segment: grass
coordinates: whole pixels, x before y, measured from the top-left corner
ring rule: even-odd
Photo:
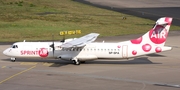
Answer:
[[[92,6],[86,5],[76,2],[72,0],[0,0],[0,31],[1,33],[0,38],[0,42],[10,42],[21,41],[25,39],[29,41],[47,40],[51,40],[53,35],[55,36],[55,40],[59,40],[63,37],[58,35],[60,31],[73,30],[81,30],[82,34],[80,35],[68,35],[65,37],[69,38],[73,37],[77,37],[93,32],[100,33],[100,36],[111,36],[120,35],[135,34],[144,33],[148,31],[153,25],[156,22],[151,20],[139,18],[134,16],[124,14],[117,12],[112,11],[98,8]],[[180,27],[176,26],[172,26],[170,30],[179,30],[180,28]],[[126,20],[122,19],[125,15],[127,18]]]

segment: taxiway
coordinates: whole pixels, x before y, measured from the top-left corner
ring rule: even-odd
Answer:
[[[46,60],[38,59],[40,60],[24,59],[19,59],[15,62],[10,62],[9,58],[0,53],[0,90],[101,90],[147,90],[180,90],[180,77],[179,79],[180,71],[180,54],[179,56],[180,48],[180,40],[179,42],[180,35],[180,31],[170,31],[169,36],[166,43],[167,46],[172,46],[173,50],[157,54],[153,54],[145,56],[135,58],[135,59],[120,61],[90,61],[85,63],[78,66],[74,65],[70,62],[63,61],[59,60]],[[100,5],[108,5],[108,7],[113,7],[117,8],[127,6],[125,11],[129,8],[136,11],[137,10],[142,11],[140,16],[148,18],[152,18],[157,19],[157,17],[164,16],[167,14],[175,15],[175,23],[178,24],[179,17],[176,16],[179,14],[172,14],[175,13],[179,13],[176,11],[179,7],[179,3],[178,0],[173,0],[168,3],[167,4],[168,0],[156,0],[156,2],[166,2],[157,4],[155,2],[144,0],[146,1],[138,0],[136,2],[133,0],[128,1],[126,0],[102,0],[91,0],[91,4],[93,3]],[[131,39],[139,37],[141,35],[128,35],[126,36],[121,36],[98,38],[97,42],[98,41],[105,41],[109,42],[122,41]],[[5,49],[11,45],[0,45],[0,52],[1,52]],[[167,9],[171,9],[171,13],[166,13]],[[142,16],[142,12],[146,12],[146,11],[150,12]],[[90,1],[90,0],[74,0],[77,1]],[[158,12],[156,15],[153,15],[154,12]],[[156,7],[160,5],[162,8]],[[136,6],[140,7],[133,7],[132,5]],[[133,12],[136,15],[140,15],[138,14]],[[148,4],[150,3],[154,3],[156,4]],[[145,9],[141,8],[145,6]],[[174,8],[168,8],[170,7],[176,7]],[[158,10],[162,10],[159,13]]]
[[[171,89],[172,90],[179,90],[180,86],[180,77],[179,79],[180,71],[180,58],[179,54],[180,50],[180,44],[177,40],[180,36],[176,35],[180,32],[176,31],[172,31],[169,36],[166,43],[167,46],[172,46],[173,50],[157,54],[153,54],[136,58],[135,59],[120,61],[111,61],[107,60],[103,61],[90,61],[85,63],[78,66],[74,65],[70,62],[63,61],[59,60],[45,60],[41,59],[37,60],[31,59],[19,59],[15,62],[10,62],[9,58],[5,56],[0,53],[0,88],[3,90],[90,90],[94,89],[113,90],[123,89],[124,90],[167,90]],[[131,35],[127,36],[108,37],[116,41],[123,40],[129,38],[134,38],[140,35]],[[0,50],[1,52],[6,48],[11,45],[1,45]],[[96,41],[100,41],[107,38],[100,38]]]

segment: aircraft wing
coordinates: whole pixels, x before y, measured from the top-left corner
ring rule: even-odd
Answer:
[[[67,42],[66,42],[60,46],[63,48],[67,48],[78,47],[82,47],[89,43],[93,42],[94,41],[95,41],[99,34],[97,33],[91,33],[86,35],[71,41]]]

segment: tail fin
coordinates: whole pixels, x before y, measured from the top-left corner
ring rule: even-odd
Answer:
[[[136,44],[148,43],[152,45],[164,46],[165,43],[167,38],[171,23],[172,23],[172,18],[170,17],[163,17],[159,19],[158,19],[155,24],[153,28],[141,37],[137,39],[131,40],[131,43]]]

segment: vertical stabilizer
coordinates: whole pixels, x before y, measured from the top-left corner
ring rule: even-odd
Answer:
[[[151,45],[165,46],[164,45],[165,43],[167,38],[171,23],[172,23],[172,18],[170,17],[163,17],[159,19],[158,19],[155,24],[153,28],[151,29],[145,34],[141,37],[137,39],[132,40],[130,41],[134,44],[147,43]]]

